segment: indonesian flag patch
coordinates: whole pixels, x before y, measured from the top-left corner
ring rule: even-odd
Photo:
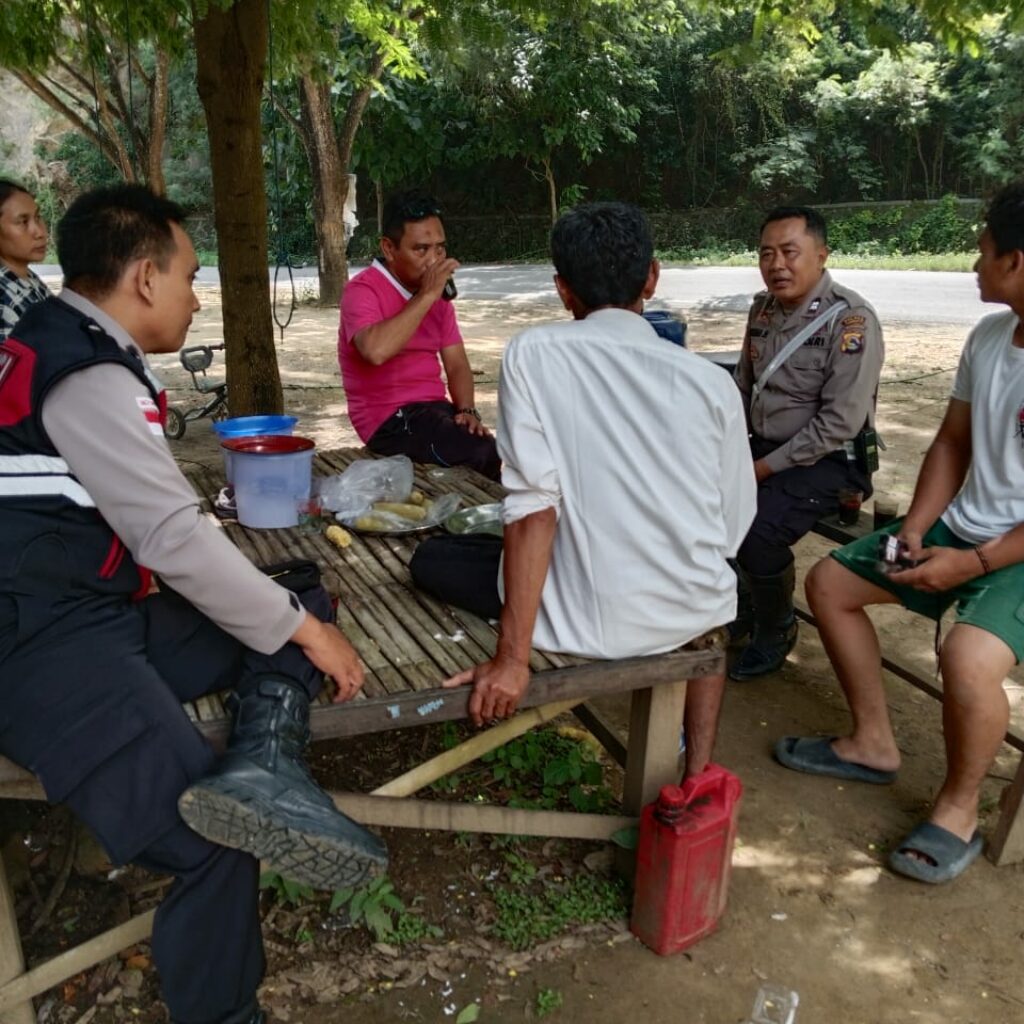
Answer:
[[[164,431],[161,423],[159,410],[157,405],[151,397],[147,396],[137,396],[136,401],[148,424],[151,433],[158,436],[163,436]]]

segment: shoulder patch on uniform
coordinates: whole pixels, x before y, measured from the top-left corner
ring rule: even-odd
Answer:
[[[4,347],[0,347],[0,387],[2,387],[4,382],[14,369],[19,357],[18,353]]]
[[[863,326],[866,322],[865,316],[855,315],[845,317],[841,321],[841,325],[847,327],[854,327]]]
[[[159,436],[163,436],[163,428],[160,421],[160,413],[157,405],[151,397],[147,396],[137,396],[136,401],[139,408],[142,412],[152,434]]]
[[[864,344],[864,334],[860,331],[853,330],[843,332],[841,342],[839,348],[842,353],[853,354],[859,353],[862,349]]]

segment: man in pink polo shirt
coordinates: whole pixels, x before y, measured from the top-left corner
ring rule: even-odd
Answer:
[[[466,465],[494,479],[500,479],[500,464],[495,443],[474,406],[474,382],[451,300],[455,285],[448,283],[459,262],[447,257],[445,234],[439,206],[433,198],[419,193],[404,193],[390,199],[384,209],[381,255],[348,283],[342,294],[338,352],[350,419],[359,436],[373,453],[384,455],[407,454],[413,461],[446,465]]]

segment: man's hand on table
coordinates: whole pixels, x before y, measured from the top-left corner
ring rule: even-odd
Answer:
[[[364,669],[358,655],[347,639],[335,626],[322,622],[308,612],[305,620],[290,640],[301,647],[308,659],[320,670],[334,679],[336,686],[333,702],[340,703],[350,700],[359,692],[364,683]]]
[[[513,716],[528,687],[530,672],[528,664],[498,655],[491,660],[464,671],[444,681],[443,686],[447,688],[473,683],[473,691],[468,704],[468,714],[477,727]]]

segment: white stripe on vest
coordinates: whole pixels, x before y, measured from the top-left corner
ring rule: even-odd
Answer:
[[[63,458],[36,454],[0,456],[0,497],[47,497],[62,496],[83,508],[96,508],[95,503],[86,489],[71,476],[67,462]]]

